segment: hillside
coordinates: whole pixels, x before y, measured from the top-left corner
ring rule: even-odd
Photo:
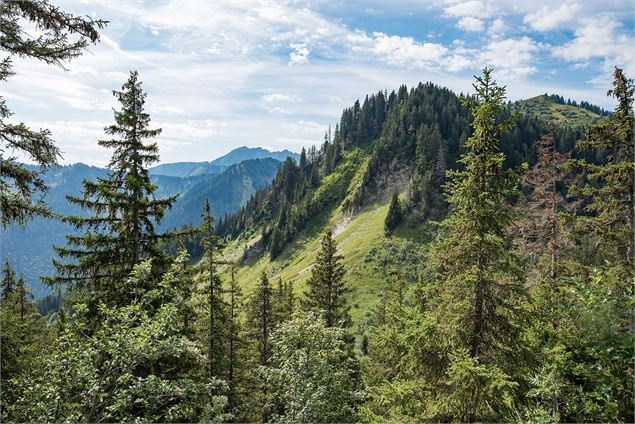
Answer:
[[[414,283],[424,270],[412,264],[421,264],[434,229],[428,221],[442,219],[446,209],[442,190],[446,170],[455,168],[464,143],[470,133],[467,111],[461,104],[457,95],[446,89],[430,84],[421,84],[410,91],[404,86],[386,96],[381,91],[345,110],[332,140],[302,153],[298,164],[286,162],[268,188],[260,191],[235,214],[222,220],[218,227],[219,232],[230,240],[226,256],[241,263],[237,276],[242,286],[249,292],[264,269],[274,280],[291,281],[298,293],[302,293],[322,235],[328,228],[333,230],[346,271],[345,277],[352,287],[353,318],[360,325],[382,293],[396,279],[392,275],[396,270],[409,283]],[[506,165],[512,167],[535,162],[534,142],[540,137],[543,121],[531,113],[521,113],[516,127],[502,137],[501,148],[506,156]],[[395,191],[399,191],[405,215],[404,221],[389,237],[383,233],[390,195]],[[570,151],[583,132],[583,127],[560,126],[556,132],[561,150]]]
[[[298,160],[299,155],[288,150],[278,151],[270,151],[266,149],[258,147],[254,148],[244,146],[232,150],[227,154],[208,162],[182,162],[163,164],[155,166],[149,169],[150,175],[159,175],[177,177],[192,177],[209,174],[215,175],[220,174],[229,167],[247,160],[271,158],[280,161],[284,161],[288,157]]]
[[[591,105],[586,102],[581,102],[586,108],[570,101],[565,101],[562,97],[554,95],[543,94],[535,97],[511,103],[509,105],[510,110],[528,115],[533,115],[545,121],[553,121],[559,124],[572,126],[585,125],[591,125],[605,118],[607,112],[596,106]]]
[[[274,159],[256,159],[233,165],[220,174],[206,174],[188,177],[180,177],[157,175],[151,177],[152,182],[158,186],[156,196],[165,197],[180,194],[174,208],[166,213],[163,228],[170,228],[198,224],[205,197],[209,198],[216,214],[223,214],[235,211],[239,207],[257,190],[266,186],[271,180],[281,162]],[[54,271],[51,261],[55,256],[53,246],[65,245],[65,235],[73,232],[70,226],[58,220],[37,218],[27,224],[24,230],[17,228],[11,228],[1,232],[2,244],[0,259],[3,263],[7,258],[20,275],[24,275],[36,299],[50,292],[49,288],[41,283],[40,276],[49,275]],[[65,195],[77,195],[81,194],[83,180],[92,180],[106,175],[108,170],[79,163],[73,165],[53,167],[42,176],[49,188],[46,200],[52,211],[60,215],[83,215],[82,210],[66,201]]]

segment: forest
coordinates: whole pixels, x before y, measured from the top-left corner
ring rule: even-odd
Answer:
[[[326,422],[634,422],[635,175],[634,82],[622,68],[614,67],[607,93],[616,106],[609,112],[586,101],[576,102],[555,94],[509,103],[506,88],[496,82],[496,69],[486,67],[474,77],[472,94],[459,94],[431,82],[373,93],[343,110],[340,121],[320,143],[281,163],[270,183],[257,191],[235,212],[215,217],[203,190],[182,207],[182,214],[196,214],[200,225],[162,224],[179,195],[160,196],[150,170],[158,163],[161,128],[153,127],[141,74],[133,70],[112,93],[118,105],[98,144],[110,158],[105,174],[83,181],[80,195],[68,195],[65,201],[83,214],[59,216],[46,205],[44,171],[60,162],[60,153],[48,129],[35,130],[15,120],[4,97],[0,102],[0,205],[2,228],[23,228],[27,222],[42,218],[60,221],[74,229],[55,250],[54,273],[43,279],[60,298],[43,309],[37,306],[24,279],[8,260],[2,266],[0,289],[0,422]],[[0,47],[7,56],[0,64],[1,82],[15,75],[11,58],[30,58],[51,66],[62,66],[100,42],[100,32],[109,22],[67,13],[45,1],[0,2]],[[31,38],[21,26],[26,20],[40,29],[42,34]]]

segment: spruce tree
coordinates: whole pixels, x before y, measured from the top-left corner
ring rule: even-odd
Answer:
[[[337,254],[337,247],[330,230],[324,235],[311,276],[307,283],[308,289],[306,293],[305,308],[321,314],[327,327],[348,327],[350,323],[349,307],[345,296],[351,291],[343,279],[345,271],[341,261],[342,257]]]
[[[391,233],[402,221],[403,215],[402,207],[399,200],[399,195],[396,190],[393,194],[384,225],[384,230],[387,235]]]
[[[608,95],[617,99],[618,103],[611,117],[590,128],[578,147],[582,149],[594,151],[599,155],[606,155],[606,162],[597,164],[582,160],[572,160],[572,166],[585,171],[590,182],[580,189],[572,187],[571,194],[585,196],[590,200],[586,207],[587,215],[578,220],[580,228],[595,237],[601,245],[604,252],[611,252],[617,260],[623,263],[628,270],[633,271],[635,250],[634,246],[635,214],[634,208],[635,148],[633,102],[634,91],[633,80],[625,76],[622,69],[616,67],[614,71],[613,89],[608,91]]]
[[[267,422],[271,412],[265,407],[269,393],[267,385],[263,380],[259,372],[259,367],[267,365],[271,354],[271,334],[273,329],[274,315],[272,304],[272,289],[267,274],[263,271],[247,306],[247,336],[252,343],[253,354],[251,360],[251,373],[249,380],[251,399],[248,400],[250,412],[246,417],[246,421],[258,421]]]
[[[220,239],[215,232],[214,223],[215,219],[211,212],[209,202],[206,198],[204,212],[201,216],[203,221],[200,230],[202,235],[201,244],[205,251],[203,261],[208,287],[208,319],[209,323],[208,346],[209,373],[210,377],[216,377],[220,378],[223,373],[223,365],[226,359],[226,347],[225,343],[227,330],[227,305],[223,297],[222,283],[216,266],[221,262],[217,257],[221,248]]]
[[[3,277],[1,283],[2,291],[0,295],[0,370],[2,393],[0,400],[0,421],[5,422],[20,421],[10,410],[12,405],[23,395],[20,380],[41,371],[41,356],[46,350],[50,340],[45,329],[45,323],[35,305],[31,300],[31,292],[26,286],[26,281],[22,276],[18,279],[8,260],[3,270]]]
[[[81,55],[88,45],[97,43],[100,37],[98,30],[104,28],[107,22],[100,20],[94,20],[87,16],[79,17],[62,11],[43,0],[38,1],[3,1],[0,5],[0,47],[7,55],[0,63],[0,81],[5,81],[14,74],[11,57],[31,58],[50,65],[63,67],[64,63]],[[50,131],[45,129],[33,130],[23,123],[11,122],[12,113],[6,104],[4,98],[0,96],[0,220],[4,228],[13,223],[22,225],[34,216],[51,216],[50,210],[46,206],[42,199],[33,199],[39,193],[43,194],[46,188],[38,170],[30,169],[18,163],[15,154],[19,153],[41,167],[56,165],[61,153],[52,140]],[[34,26],[38,34],[25,30],[25,24]]]
[[[132,71],[128,80],[119,91],[112,92],[121,105],[121,109],[114,112],[115,123],[105,128],[105,133],[113,138],[98,141],[100,146],[114,150],[108,168],[108,176],[94,181],[85,181],[82,196],[67,196],[68,201],[92,213],[91,217],[69,216],[63,219],[84,234],[67,236],[67,246],[55,248],[61,259],[70,259],[69,263],[54,259],[58,274],[45,280],[50,283],[73,283],[73,287],[81,289],[86,302],[94,307],[97,299],[109,303],[126,304],[130,297],[139,296],[145,287],[127,287],[124,283],[134,266],[143,259],[154,258],[153,265],[161,267],[163,254],[159,247],[159,241],[174,234],[157,234],[154,225],[160,223],[166,209],[171,207],[177,196],[158,200],[154,195],[157,187],[151,183],[147,167],[159,160],[157,142],[148,143],[144,140],[160,135],[161,129],[149,129],[150,117],[144,110],[146,94],[142,90],[137,71]]]
[[[228,393],[228,409],[232,414],[238,405],[237,399],[239,394],[239,389],[244,378],[244,359],[243,354],[245,342],[241,334],[242,330],[240,315],[242,308],[242,291],[235,278],[236,272],[236,266],[232,264],[230,268],[231,277],[229,289],[229,317],[228,340],[228,371],[227,375]]]
[[[499,123],[498,117],[502,110],[506,87],[498,86],[491,76],[492,70],[485,67],[482,76],[476,76],[474,97],[464,98],[465,104],[471,109],[473,118],[473,134],[466,142],[467,153],[458,161],[464,166],[462,170],[447,172],[450,179],[446,187],[450,210],[448,217],[441,223],[445,238],[436,247],[435,251],[441,270],[442,292],[447,298],[444,304],[447,308],[445,320],[454,330],[453,335],[458,336],[457,347],[465,347],[473,358],[487,357],[502,344],[508,346],[514,346],[513,327],[511,320],[515,302],[523,292],[522,272],[519,261],[512,253],[512,240],[507,230],[514,217],[509,202],[518,192],[517,186],[518,178],[514,170],[504,170],[505,155],[499,150],[499,137],[510,125],[509,121]]]

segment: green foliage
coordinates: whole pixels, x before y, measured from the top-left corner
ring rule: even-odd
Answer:
[[[202,365],[203,356],[189,335],[184,316],[188,314],[190,298],[184,297],[183,264],[187,258],[182,253],[155,287],[141,294],[127,305],[114,307],[101,303],[99,307],[102,319],[94,331],[87,333],[91,318],[85,305],[77,304],[73,315],[61,323],[62,328],[42,374],[35,374],[21,381],[22,394],[9,410],[15,421],[71,421],[94,422],[104,421],[189,422],[202,419],[214,422],[224,421],[227,417],[221,413],[227,399],[210,394],[222,383],[218,380],[197,379],[195,370]],[[130,286],[143,285],[152,279],[152,268],[149,259],[136,266],[130,278]]]
[[[159,136],[161,129],[149,129],[150,117],[143,111],[146,94],[142,91],[137,72],[133,71],[121,91],[112,92],[121,105],[121,110],[115,111],[115,124],[105,127],[105,132],[115,138],[98,141],[102,147],[114,149],[108,168],[108,176],[94,181],[85,181],[82,196],[67,196],[70,202],[93,212],[92,216],[70,216],[63,218],[74,227],[84,231],[83,235],[67,234],[67,247],[55,247],[61,259],[68,259],[72,262],[53,261],[58,275],[46,279],[50,284],[72,282],[72,288],[87,289],[80,292],[94,313],[96,304],[101,301],[121,305],[126,303],[129,295],[125,287],[118,290],[117,284],[123,282],[134,266],[145,258],[153,258],[156,265],[161,266],[162,253],[158,245],[159,238],[169,238],[170,234],[159,235],[155,231],[155,224],[160,223],[166,209],[170,208],[176,197],[158,199],[153,196],[157,187],[151,183],[147,167],[158,160],[158,148],[156,143],[145,144],[144,139]]]
[[[337,246],[332,237],[331,231],[327,231],[322,240],[320,249],[314,266],[311,271],[311,277],[307,283],[308,288],[304,305],[307,310],[314,311],[322,316],[327,327],[338,326],[346,329],[350,324],[349,307],[345,296],[351,291],[343,279],[344,269],[341,263],[341,257],[337,253]]]
[[[106,21],[94,20],[87,16],[78,17],[65,12],[43,0],[36,1],[5,1],[0,4],[0,26],[2,30],[0,37],[0,49],[7,54],[0,63],[0,81],[5,81],[14,74],[12,67],[12,57],[30,58],[52,65],[63,66],[63,63],[81,55],[86,47],[99,41],[99,30],[106,26]],[[52,216],[42,197],[34,199],[38,193],[43,194],[47,187],[40,177],[40,171],[17,163],[15,154],[19,153],[42,168],[56,164],[60,154],[51,137],[51,132],[45,129],[33,130],[23,123],[16,123],[11,119],[12,113],[7,106],[4,98],[0,95],[0,134],[2,141],[0,145],[0,220],[4,229],[13,224],[23,225],[35,216]],[[37,36],[31,35],[32,31],[24,30],[32,25],[38,32]]]
[[[403,214],[402,207],[399,200],[399,194],[395,191],[393,194],[384,225],[385,234],[389,234],[393,230],[401,223],[403,218]]]
[[[355,377],[356,371],[355,359],[350,356],[347,346],[345,330],[328,326],[315,312],[304,315],[294,315],[292,319],[278,326],[272,337],[272,352],[269,364],[260,370],[270,390],[269,409],[273,411],[271,422],[357,422],[356,408],[360,395]]]
[[[586,137],[580,144],[580,148],[607,154],[606,163],[596,164],[580,159],[572,161],[571,165],[585,171],[590,182],[582,187],[572,187],[571,194],[587,196],[590,200],[586,206],[588,215],[577,220],[581,229],[595,237],[605,251],[610,251],[615,256],[611,259],[622,261],[628,269],[633,270],[635,250],[633,238],[633,231],[635,227],[635,214],[633,207],[635,200],[635,162],[633,158],[635,154],[635,147],[633,104],[634,91],[633,80],[626,77],[621,68],[615,68],[613,87],[607,94],[619,100],[615,110],[609,119],[589,128]]]
[[[21,394],[20,380],[26,376],[36,371],[42,356],[46,350],[50,337],[45,327],[45,322],[38,312],[36,307],[30,300],[30,290],[25,287],[25,280],[16,276],[8,261],[3,269],[2,288],[0,295],[0,367],[2,379],[2,395],[0,399],[0,419],[5,422],[15,420],[10,411],[12,404],[18,400]]]
[[[446,188],[450,210],[448,217],[441,224],[443,237],[434,247],[434,260],[439,268],[441,282],[441,294],[444,298],[439,314],[444,317],[448,340],[454,347],[468,349],[473,357],[482,357],[488,360],[501,361],[499,343],[510,345],[515,344],[517,329],[514,323],[524,291],[521,264],[512,252],[512,240],[507,230],[513,219],[510,202],[517,193],[518,178],[514,171],[502,169],[505,157],[499,150],[497,135],[510,126],[510,122],[497,123],[497,116],[501,110],[506,88],[497,86],[491,77],[491,70],[486,68],[483,77],[478,77],[475,84],[476,96],[466,100],[472,111],[474,132],[465,145],[469,151],[458,161],[464,165],[464,170],[448,172],[450,180]]]

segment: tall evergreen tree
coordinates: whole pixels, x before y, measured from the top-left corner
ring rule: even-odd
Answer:
[[[253,352],[250,381],[252,399],[249,401],[251,412],[248,416],[248,421],[260,420],[265,423],[269,420],[270,412],[266,407],[269,390],[267,385],[258,372],[258,366],[267,366],[271,353],[271,335],[274,325],[274,313],[272,305],[272,289],[267,274],[263,271],[247,306],[247,335],[252,342]]]
[[[104,28],[107,22],[100,20],[94,20],[89,17],[80,17],[64,12],[44,0],[30,1],[3,1],[0,5],[0,49],[8,54],[0,63],[0,81],[5,81],[14,74],[11,57],[31,58],[50,65],[63,67],[64,63],[81,55],[88,45],[99,42],[99,29]],[[39,171],[28,168],[16,162],[16,153],[26,156],[31,161],[42,167],[56,164],[60,154],[51,137],[50,131],[45,129],[33,130],[23,123],[15,123],[10,120],[12,114],[5,102],[4,98],[0,96],[0,220],[3,228],[14,223],[22,225],[34,216],[51,216],[50,212],[41,198],[37,200],[33,197],[43,192],[46,188]],[[33,25],[37,31],[37,35],[23,27]]]
[[[150,117],[144,110],[146,95],[143,91],[136,71],[132,71],[129,78],[120,91],[113,91],[114,95],[121,105],[121,109],[114,112],[115,123],[105,128],[105,133],[114,137],[98,141],[101,147],[114,149],[108,168],[108,176],[94,181],[85,181],[82,196],[66,196],[70,202],[92,212],[92,217],[68,216],[63,219],[79,230],[85,230],[81,235],[66,235],[68,246],[55,248],[61,259],[71,259],[70,263],[54,260],[58,275],[46,279],[49,283],[70,282],[82,290],[90,305],[96,305],[96,300],[125,304],[131,295],[138,296],[144,287],[126,287],[124,283],[133,267],[143,259],[153,257],[156,266],[162,265],[159,241],[174,234],[157,234],[154,225],[160,223],[166,209],[171,207],[177,196],[158,200],[154,195],[157,187],[151,183],[148,171],[148,166],[159,160],[157,142],[146,143],[145,139],[160,135],[161,129],[149,129]]]
[[[511,253],[511,238],[506,231],[513,218],[509,200],[518,193],[518,179],[514,170],[503,170],[505,155],[499,151],[499,135],[511,125],[509,121],[501,123],[497,121],[505,96],[505,87],[498,86],[491,76],[492,69],[485,68],[482,76],[477,76],[474,86],[476,92],[474,98],[464,98],[465,103],[472,110],[474,134],[467,141],[467,153],[461,157],[460,162],[464,166],[463,170],[448,172],[450,180],[446,188],[451,210],[442,225],[446,238],[435,247],[436,257],[442,268],[441,277],[444,294],[449,297],[447,304],[450,309],[445,319],[453,325],[459,338],[458,345],[468,349],[472,358],[487,357],[501,343],[512,343],[510,314],[513,310],[513,303],[523,291],[522,272],[518,259]]]
[[[226,359],[226,347],[225,343],[227,330],[227,306],[223,296],[222,282],[216,266],[221,262],[218,257],[221,247],[220,238],[216,235],[214,225],[215,219],[211,212],[209,202],[206,198],[204,212],[201,216],[203,221],[200,229],[202,236],[201,243],[205,252],[203,260],[208,286],[208,315],[209,325],[208,344],[209,376],[220,378],[224,369],[223,365]]]
[[[17,401],[22,395],[21,379],[40,371],[41,357],[45,352],[50,341],[45,330],[45,323],[31,299],[31,291],[25,286],[26,282],[24,278],[17,278],[8,260],[2,272],[0,300],[0,371],[2,396],[0,396],[0,421],[7,422],[19,421],[10,411],[11,405]]]
[[[386,234],[390,234],[402,221],[403,215],[402,207],[399,200],[399,195],[396,190],[393,194],[384,225],[384,230]]]
[[[344,268],[340,261],[342,257],[337,254],[337,246],[329,229],[322,239],[321,246],[310,278],[307,283],[308,287],[306,294],[305,305],[306,309],[321,313],[327,327],[348,327],[350,323],[349,307],[345,296],[351,291],[343,279],[344,273]]]
[[[228,340],[228,371],[227,375],[228,393],[228,409],[232,414],[238,406],[239,389],[244,378],[244,363],[245,359],[243,356],[245,341],[242,336],[242,326],[240,318],[240,314],[242,309],[242,291],[236,279],[236,266],[231,263],[230,268],[231,277],[229,289],[229,317]]]
[[[617,99],[618,103],[611,117],[590,128],[578,147],[587,150],[592,150],[601,155],[606,155],[606,163],[596,164],[581,160],[572,161],[572,165],[585,171],[590,182],[581,189],[572,188],[572,194],[587,196],[591,200],[586,207],[588,215],[578,220],[582,228],[596,237],[606,252],[612,250],[617,259],[624,264],[626,269],[633,270],[635,253],[634,241],[635,219],[635,212],[633,208],[635,192],[635,148],[633,102],[634,91],[633,80],[625,76],[622,69],[615,67],[613,87],[607,94]]]

